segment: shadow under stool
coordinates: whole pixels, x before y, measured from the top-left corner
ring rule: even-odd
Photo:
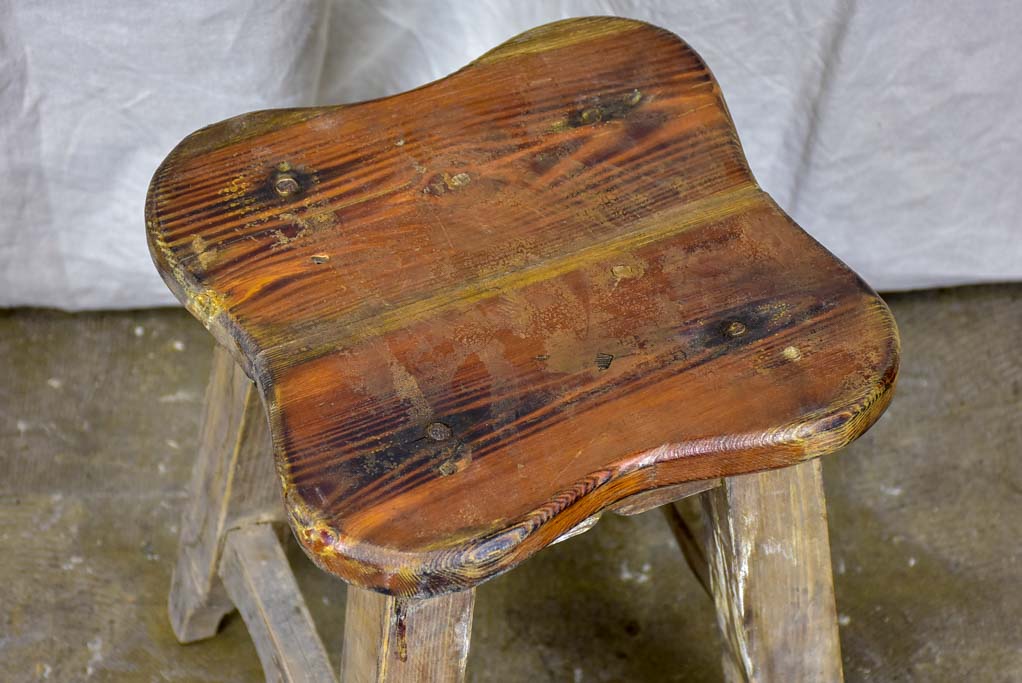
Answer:
[[[863,281],[790,220],[753,179],[717,83],[697,54],[674,34],[638,21],[590,17],[548,24],[512,39],[450,76],[407,93],[352,105],[255,112],[204,128],[186,138],[155,172],[147,202],[147,233],[154,260],[168,286],[218,342],[170,600],[172,626],[182,643],[212,637],[225,613],[238,608],[254,640],[268,681],[336,681],[277,535],[285,520],[313,563],[349,583],[341,681],[456,681],[464,679],[476,585],[511,568],[552,543],[590,528],[606,510],[629,515],[662,505],[687,559],[713,596],[725,644],[724,671],[727,681],[838,681],[842,675],[819,456],[838,450],[869,428],[890,401],[898,366],[898,336],[888,308]]]

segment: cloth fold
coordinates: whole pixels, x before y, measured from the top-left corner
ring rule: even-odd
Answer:
[[[383,0],[297,0],[257,4],[242,0],[184,0],[178,3],[62,2],[55,0],[7,0],[0,12],[0,306],[48,306],[74,310],[175,304],[152,266],[144,240],[143,205],[147,183],[160,161],[183,136],[204,125],[251,110],[359,101],[400,92],[444,76],[520,31],[560,18],[610,13],[648,21],[678,33],[702,55],[720,81],[756,177],[795,220],[880,290],[1022,279],[1022,195],[1018,184],[1022,171],[1022,62],[1017,38],[1022,32],[1022,8],[1013,3],[904,2],[882,3],[712,0],[478,0],[472,3]]]

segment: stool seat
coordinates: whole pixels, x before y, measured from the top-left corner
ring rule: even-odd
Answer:
[[[864,432],[886,408],[897,373],[899,338],[888,308],[861,279],[793,223],[755,183],[716,82],[701,59],[675,35],[646,24],[609,17],[563,21],[523,34],[448,77],[407,93],[353,105],[256,112],[209,126],[184,139],[155,173],[147,202],[147,232],[154,261],[169,286],[254,380],[267,412],[287,515],[299,541],[316,564],[358,586],[395,595],[423,597],[469,587],[510,568],[616,502],[660,487],[781,467],[834,451]]]

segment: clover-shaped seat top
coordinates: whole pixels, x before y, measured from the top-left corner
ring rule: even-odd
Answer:
[[[670,32],[631,20],[593,18],[557,22],[516,37],[447,78],[396,96],[351,105],[255,112],[207,127],[185,138],[155,173],[147,202],[148,237],[155,262],[171,289],[246,369],[265,401],[286,508],[298,540],[322,567],[357,585],[395,594],[424,596],[473,585],[519,562],[614,502],[657,487],[784,466],[839,449],[867,429],[888,403],[898,364],[897,332],[887,307],[863,281],[792,222],[755,183],[715,79],[692,49]]]

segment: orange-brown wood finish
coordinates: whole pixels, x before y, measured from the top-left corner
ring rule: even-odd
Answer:
[[[470,587],[518,563],[615,501],[659,487],[780,467],[834,451],[867,430],[888,404],[898,365],[898,335],[888,308],[863,281],[792,222],[758,186],[750,173],[716,81],[693,50],[669,31],[623,19],[595,18],[559,22],[522,34],[445,79],[400,95],[353,105],[251,113],[201,129],[182,142],[155,173],[147,203],[148,238],[154,259],[170,288],[255,380],[267,410],[284,500],[296,536],[318,565],[359,586],[409,598]]]

